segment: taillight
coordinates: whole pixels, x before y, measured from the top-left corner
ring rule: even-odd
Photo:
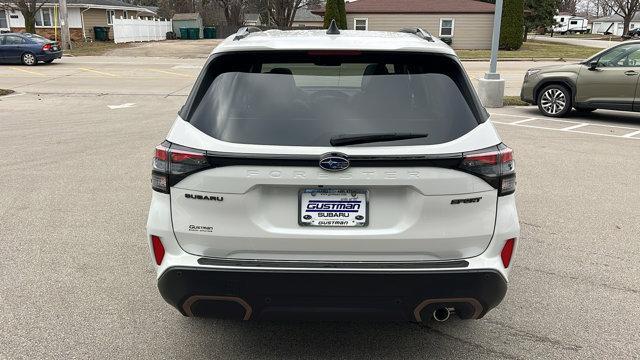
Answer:
[[[47,43],[43,45],[42,49],[43,51],[47,51],[51,50],[52,46],[50,43]]]
[[[515,163],[512,149],[501,143],[500,145],[486,149],[469,153],[465,153],[462,161],[460,165],[460,169],[478,176],[498,190],[498,195],[502,196],[514,193],[516,188]]]
[[[160,238],[158,236],[152,235],[151,234],[152,247],[156,264],[159,265],[161,264],[165,254],[165,250]]]
[[[511,238],[513,239],[508,239],[505,243],[501,252],[501,259],[505,268],[508,268],[510,264],[515,244],[515,238]]]
[[[166,193],[170,193],[170,187],[176,184],[187,176],[195,172],[210,167],[204,151],[178,146],[166,142],[156,147],[153,161],[152,176],[152,188],[156,191]]]

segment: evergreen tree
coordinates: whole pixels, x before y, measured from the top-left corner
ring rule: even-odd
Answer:
[[[346,10],[345,0],[337,0],[338,7],[339,13],[339,18],[336,19],[337,24],[340,29],[348,29],[347,25]]]
[[[504,50],[517,50],[521,47],[523,42],[524,18],[524,7],[523,0],[504,0],[502,16],[501,32],[500,37],[500,48]]]
[[[558,0],[526,0],[524,5],[525,9],[524,22],[525,28],[524,41],[526,41],[526,37],[528,32],[537,28],[542,27],[546,28],[556,24],[553,17],[556,15]]]
[[[324,22],[324,28],[329,28],[332,19],[335,19],[338,26],[340,27],[340,14],[337,0],[327,0],[325,7]]]

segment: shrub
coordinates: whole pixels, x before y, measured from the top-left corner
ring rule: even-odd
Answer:
[[[502,16],[501,20],[500,49],[507,50],[517,50],[521,47],[523,42],[524,20],[524,7],[523,0],[504,0]]]

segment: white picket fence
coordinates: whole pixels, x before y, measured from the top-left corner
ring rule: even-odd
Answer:
[[[114,18],[113,21],[113,35],[115,43],[140,42],[166,40],[166,33],[172,30],[172,20],[160,20],[156,19],[152,20]]]

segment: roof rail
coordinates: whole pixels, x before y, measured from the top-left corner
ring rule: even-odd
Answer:
[[[245,27],[242,27],[237,31],[235,36],[232,40],[237,41],[243,39],[248,36],[252,33],[256,32],[260,32],[263,31],[259,28],[254,26],[249,26]]]
[[[431,34],[427,31],[417,27],[415,28],[404,28],[399,30],[399,32],[412,34],[430,42],[434,42],[434,40]]]

